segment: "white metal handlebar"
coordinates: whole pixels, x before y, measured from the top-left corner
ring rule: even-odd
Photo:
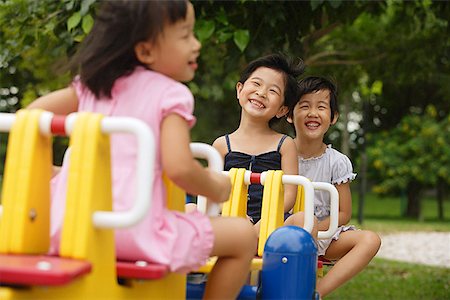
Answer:
[[[311,234],[314,224],[314,190],[312,182],[307,178],[303,176],[297,175],[283,175],[282,179],[282,183],[287,184],[302,185],[304,189],[304,224],[303,228]]]
[[[105,228],[122,228],[129,227],[136,224],[144,218],[149,212],[151,208],[153,195],[152,191],[154,174],[155,155],[155,147],[154,136],[150,129],[144,122],[137,119],[125,117],[106,117],[102,119],[102,131],[106,133],[112,133],[116,132],[129,133],[136,136],[138,145],[137,149],[136,170],[136,193],[133,206],[129,210],[120,212],[96,211],[92,216],[95,226]]]
[[[223,160],[219,152],[213,147],[207,144],[203,143],[191,143],[190,146],[191,151],[194,157],[207,160],[209,169],[220,173],[223,169]],[[218,216],[220,213],[220,206],[216,203],[208,203],[207,198],[201,195],[198,195],[197,200],[197,209],[202,212],[210,216]]]
[[[324,239],[331,238],[335,233],[338,227],[339,200],[339,195],[337,190],[335,186],[329,183],[323,182],[312,182],[314,189],[319,190],[327,191],[330,195],[330,223],[329,227],[327,231],[318,231],[318,239]]]

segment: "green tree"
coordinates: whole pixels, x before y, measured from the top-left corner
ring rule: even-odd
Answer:
[[[427,105],[432,104],[436,107],[437,119],[445,118],[449,112],[448,100],[450,96],[449,75],[449,54],[450,42],[448,38],[450,10],[450,1],[351,1],[329,0],[294,1],[194,1],[197,18],[195,30],[203,45],[196,77],[189,85],[196,98],[197,125],[193,128],[193,140],[210,142],[216,137],[236,128],[240,117],[234,89],[240,70],[252,59],[271,52],[284,52],[291,56],[303,58],[307,66],[307,74],[326,75],[336,79],[340,91],[341,117],[328,136],[330,142],[355,158],[361,149],[364,134],[387,130],[396,126],[402,117],[413,112],[422,112]],[[67,72],[55,73],[55,67],[63,66],[92,25],[98,1],[92,0],[31,1],[27,0],[2,0],[0,4],[0,111],[14,111],[41,95],[68,84],[71,79]],[[372,86],[376,82],[382,82],[383,94],[363,98],[363,86]],[[362,120],[362,103],[367,103],[365,133],[359,124]],[[280,129],[293,133],[285,124]]]
[[[439,181],[443,182],[448,186],[450,182],[450,171],[448,167],[450,163],[450,140],[449,136],[450,128],[450,115],[439,121],[435,106],[429,105],[424,114],[414,114],[404,117],[396,127],[391,130],[382,132],[372,137],[373,145],[368,148],[369,163],[376,172],[377,183],[373,189],[376,193],[385,194],[406,191],[408,199],[406,215],[421,219],[421,193],[424,188],[437,185]]]

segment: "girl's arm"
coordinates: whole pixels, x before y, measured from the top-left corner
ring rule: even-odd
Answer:
[[[348,182],[336,185],[335,186],[338,192],[339,196],[339,207],[338,222],[338,226],[346,225],[350,221],[352,214],[352,200],[350,186],[350,180]],[[327,230],[329,226],[329,217],[319,222],[319,227],[318,225],[319,230]]]
[[[206,169],[193,157],[189,147],[190,141],[190,134],[188,125],[185,119],[177,114],[171,114],[163,119],[161,126],[161,152],[163,169],[167,176],[177,185],[188,193],[196,195],[200,194],[216,202],[223,202],[228,199],[231,189],[231,183],[228,177],[219,173]]]
[[[56,114],[66,115],[73,112],[76,112],[78,107],[78,98],[75,91],[72,87],[68,87],[50,93],[44,96],[38,98],[27,107],[29,109],[37,108],[52,112]]]
[[[280,150],[281,156],[282,157],[281,162],[282,171],[287,175],[298,175],[298,162],[297,151],[296,146],[293,139],[289,137],[287,137],[284,142]],[[285,194],[284,199],[284,212],[288,212],[292,209],[294,205],[296,200],[297,190],[297,185],[286,185],[284,190]]]

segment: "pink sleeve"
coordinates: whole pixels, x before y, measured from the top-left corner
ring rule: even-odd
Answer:
[[[165,91],[163,95],[163,99],[161,102],[161,119],[163,119],[170,114],[175,113],[179,115],[185,119],[188,123],[190,127],[193,127],[197,119],[193,116],[194,104],[194,99],[192,94],[186,86],[182,84],[175,84],[177,85],[172,85]]]
[[[88,91],[87,87],[82,83],[79,75],[77,75],[73,80],[71,84],[71,87],[73,87],[75,91],[77,96],[78,96],[78,99],[81,99],[81,96],[87,91]]]

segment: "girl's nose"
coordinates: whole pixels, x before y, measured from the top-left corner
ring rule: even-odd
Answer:
[[[264,91],[260,89],[261,90],[256,91],[256,94],[261,97],[265,98],[266,96],[266,95],[265,91]]]
[[[197,39],[198,38],[194,36],[194,45],[193,47],[196,52],[199,52],[202,46],[200,41]]]
[[[315,109],[310,109],[308,112],[307,117],[316,117],[317,115],[317,113]]]

